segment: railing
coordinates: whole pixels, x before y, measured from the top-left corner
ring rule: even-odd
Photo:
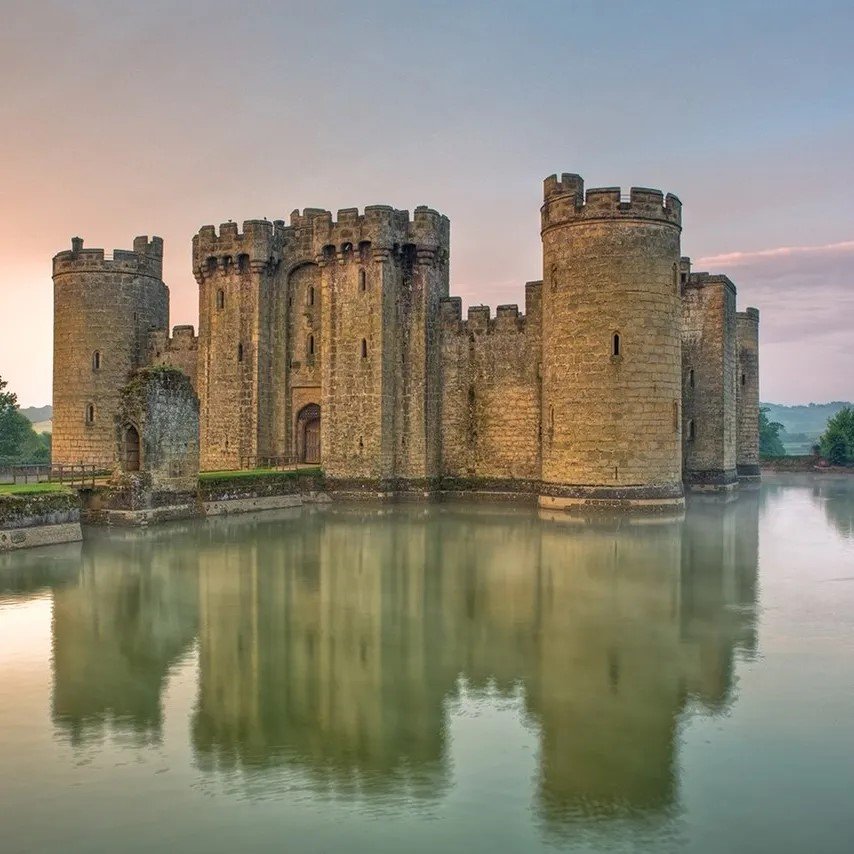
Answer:
[[[318,466],[320,462],[304,462],[298,461],[296,457],[290,456],[242,456],[240,459],[240,469],[268,469],[284,471],[295,471],[301,468],[314,468]]]
[[[45,464],[31,464],[27,465],[13,465],[0,468],[0,482],[16,484],[22,484],[44,482],[53,482],[66,483],[70,485],[78,485],[82,487],[95,485],[95,478],[107,472],[91,464],[59,465]]]

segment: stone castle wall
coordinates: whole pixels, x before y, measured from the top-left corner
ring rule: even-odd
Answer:
[[[442,477],[458,481],[474,480],[481,484],[517,488],[520,482],[537,482],[540,477],[540,390],[538,373],[541,329],[541,281],[526,284],[526,313],[520,316],[517,305],[498,306],[496,318],[491,318],[489,307],[470,307],[466,321],[461,317],[461,300],[457,297],[445,299],[442,305]]]
[[[251,220],[201,228],[193,240],[193,271],[199,286],[199,335],[187,326],[168,331],[168,293],[161,277],[162,241],[136,238],[133,250],[105,259],[102,250],[82,250],[82,240],[56,258],[55,461],[111,464],[118,391],[141,366],[176,367],[188,377],[199,398],[201,469],[244,469],[276,460],[305,461],[315,449],[332,488],[382,491],[472,488],[537,492],[544,507],[618,503],[671,506],[682,503],[682,481],[726,486],[758,469],[758,314],[753,308],[735,318],[735,287],[725,278],[691,273],[688,259],[680,259],[681,204],[675,196],[644,188],[587,190],[577,174],[546,178],[542,213],[543,281],[527,283],[524,315],[513,305],[470,308],[464,321],[460,299],[449,297],[449,219],[424,206],[410,213],[382,205],[332,212],[316,208],[293,211],[288,221]]]
[[[174,327],[171,339],[167,330],[157,330],[151,333],[149,337],[147,365],[173,367],[183,372],[190,380],[195,391],[197,387],[198,339],[195,334],[195,328],[191,325],[180,325]]]
[[[736,325],[736,288],[726,276],[685,272],[682,287],[683,466],[685,482],[725,485],[736,482]]]
[[[103,468],[111,468],[114,421],[119,404],[119,391],[134,371],[147,362],[149,336],[152,330],[168,328],[169,302],[168,291],[162,280],[162,239],[135,237],[133,250],[115,250],[110,259],[102,249],[84,249],[82,239],[74,238],[71,250],[61,252],[53,258],[54,302],[53,446],[52,459],[55,464],[88,463]]]

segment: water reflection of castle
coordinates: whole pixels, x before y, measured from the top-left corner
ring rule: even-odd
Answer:
[[[731,505],[705,504],[691,510],[684,521],[634,525],[600,523],[570,527],[521,511],[483,510],[476,518],[446,505],[380,511],[331,509],[311,515],[226,519],[215,524],[97,539],[85,544],[78,585],[56,590],[54,617],[55,686],[53,711],[56,724],[81,740],[108,721],[145,738],[157,738],[161,719],[161,694],[169,668],[198,639],[198,700],[193,722],[194,749],[200,768],[298,768],[325,791],[354,786],[369,798],[406,787],[425,796],[437,796],[448,782],[447,700],[455,696],[461,675],[473,689],[522,690],[529,719],[540,730],[539,810],[557,823],[578,810],[665,809],[676,797],[676,725],[689,698],[717,710],[729,702],[734,655],[755,649],[753,608],[756,595],[758,496],[746,493]]]

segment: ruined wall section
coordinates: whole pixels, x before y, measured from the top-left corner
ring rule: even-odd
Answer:
[[[321,273],[321,322],[322,356],[321,453],[325,474],[334,480],[379,482],[390,485],[398,479],[418,480],[435,476],[438,459],[438,371],[428,378],[428,364],[437,364],[438,358],[429,351],[438,348],[438,302],[447,292],[448,219],[426,208],[418,208],[412,221],[408,213],[385,206],[370,206],[360,215],[357,209],[340,210],[336,221],[329,215],[316,217],[312,222],[317,263]]]
[[[198,340],[193,325],[179,325],[174,327],[171,338],[167,330],[156,330],[149,335],[148,353],[147,364],[153,366],[170,366],[182,371],[190,380],[195,391],[197,389]]]
[[[751,307],[736,314],[737,342],[737,375],[736,379],[737,399],[737,444],[736,453],[739,480],[749,481],[759,479],[759,435],[758,428],[759,406],[759,310]]]
[[[222,224],[218,234],[214,226],[204,226],[193,239],[193,268],[199,287],[199,351],[197,384],[200,401],[202,469],[231,469],[252,466],[258,457],[272,455],[269,425],[273,420],[271,316],[277,271],[281,260],[285,225],[264,220],[244,221],[242,232],[234,222]]]
[[[143,492],[195,494],[198,486],[199,460],[199,406],[197,397],[186,373],[173,367],[160,366],[140,369],[120,391],[120,401],[114,428],[114,464],[112,480],[114,484],[132,486]],[[129,429],[133,437],[132,448],[129,454]]]
[[[541,304],[542,282],[529,282],[526,286],[526,313],[521,316],[516,305],[498,306],[495,319],[487,306],[470,306],[466,320],[462,319],[460,298],[452,297],[442,301],[442,324],[441,371],[443,394],[441,429],[443,487],[452,488],[455,482],[482,488],[506,488],[515,490],[533,487],[540,479],[540,416],[541,410],[539,373],[542,323]]]
[[[682,286],[683,476],[685,482],[700,487],[727,487],[736,484],[736,287],[726,276],[703,273],[688,273]]]
[[[625,198],[619,188],[590,189],[585,196],[582,177],[567,173],[545,179],[542,227],[544,271],[542,373],[543,392],[542,505],[560,507],[593,502],[652,507],[679,506],[682,502],[680,289],[679,275],[681,203],[675,196],[651,189],[633,188]]]
[[[133,250],[115,250],[110,259],[102,249],[83,249],[83,239],[73,238],[71,250],[60,252],[53,258],[54,308],[53,440],[52,460],[57,464],[85,463],[108,469],[112,465],[114,422],[119,404],[119,391],[133,372],[147,361],[149,335],[154,330],[169,328],[169,293],[162,279],[163,241],[158,237],[139,236],[134,239]]]

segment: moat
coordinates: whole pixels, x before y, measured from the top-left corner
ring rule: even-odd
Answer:
[[[854,831],[854,659],[854,477],[774,475],[729,503],[693,497],[683,518],[574,518],[523,507],[466,503],[326,506],[168,524],[143,531],[88,529],[83,543],[0,555],[0,766],[3,851],[534,851],[849,851]]]

